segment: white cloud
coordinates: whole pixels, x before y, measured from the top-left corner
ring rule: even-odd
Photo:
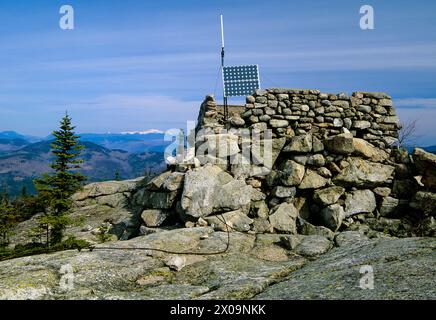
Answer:
[[[160,70],[166,70],[171,67],[176,67],[181,68],[190,66],[194,67],[200,63],[216,58],[216,54],[204,52],[187,52],[182,53],[171,53],[151,54],[135,56],[111,57],[106,57],[87,59],[65,60],[38,63],[34,65],[34,69],[49,70],[79,70],[88,72],[97,70],[106,71],[115,71],[122,72],[145,69]]]
[[[92,99],[79,101],[71,104],[69,110],[76,121],[81,132],[107,132],[109,128],[113,132],[121,132],[144,131],[148,129],[165,130],[171,128],[182,128],[186,127],[186,121],[195,121],[198,116],[198,112],[201,101],[187,101],[167,96],[137,95],[114,94],[100,96]]]
[[[398,99],[394,99],[394,105],[398,108],[409,108],[413,109],[420,108],[435,108],[436,106],[436,98],[402,98]]]
[[[199,101],[185,101],[168,96],[154,95],[139,95],[117,94],[110,94],[97,97],[87,100],[83,100],[72,105],[75,108],[103,108],[107,110],[113,110],[113,109],[138,111],[149,110],[147,111],[153,110],[160,114],[165,110],[171,110],[176,112],[189,109],[193,104],[197,104]]]
[[[320,45],[316,48],[306,46],[299,49],[289,48],[288,51],[270,52],[265,52],[259,51],[252,53],[243,53],[241,52],[233,54],[233,58],[240,59],[248,59],[252,61],[259,61],[265,66],[274,71],[283,71],[284,65],[288,71],[327,71],[374,70],[422,68],[436,68],[436,44],[432,43],[419,45],[379,45],[347,47],[336,46],[335,48]]]
[[[316,48],[310,43],[306,43],[296,48],[286,45],[274,51],[262,48],[257,43],[255,47],[246,46],[232,51],[227,60],[229,64],[250,63],[258,63],[272,71],[325,71],[374,70],[422,68],[436,68],[436,44],[432,43],[423,44],[387,45],[356,46],[351,48],[346,45],[332,47],[328,44],[319,44]],[[114,72],[117,76],[126,72],[148,74],[155,72],[169,76],[209,70],[219,61],[217,52],[207,50],[199,51],[171,52],[166,50],[158,54],[154,53],[142,55],[133,55],[117,57],[105,56],[86,59],[66,59],[62,60],[33,62],[14,67],[15,70],[32,70],[40,72],[83,72],[87,74]]]

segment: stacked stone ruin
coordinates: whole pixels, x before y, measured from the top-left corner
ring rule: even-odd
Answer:
[[[148,183],[143,191],[135,196],[135,203],[143,209],[142,217],[147,227],[157,227],[167,223],[183,223],[187,226],[211,225],[220,230],[226,230],[225,221],[236,231],[261,233],[320,234],[330,237],[339,230],[370,230],[376,234],[390,233],[396,235],[411,234],[415,221],[427,216],[433,232],[436,203],[434,188],[436,160],[426,153],[418,153],[416,160],[396,146],[399,135],[400,123],[390,96],[383,93],[355,92],[351,95],[322,93],[318,90],[266,89],[246,97],[246,104],[235,111],[230,110],[231,117],[228,122],[224,121],[222,109],[209,94],[200,107],[196,131],[189,133],[189,138],[194,139],[195,157],[176,163],[172,162],[168,171]],[[269,132],[259,146],[240,133],[248,131],[259,135]],[[262,147],[271,145],[271,162],[262,163]],[[227,152],[223,158],[216,149],[224,144]],[[249,163],[232,161],[246,156],[249,149]]]

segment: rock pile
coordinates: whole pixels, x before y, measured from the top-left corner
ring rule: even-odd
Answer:
[[[172,165],[173,174],[185,175],[184,184],[179,184],[178,195],[170,197],[159,209],[171,208],[188,225],[211,223],[222,231],[223,225],[215,215],[224,213],[234,230],[261,233],[287,233],[326,234],[348,229],[367,232],[370,227],[373,236],[413,234],[413,226],[417,216],[414,210],[420,211],[418,216],[430,216],[426,233],[431,233],[435,209],[433,192],[417,191],[423,188],[435,188],[435,157],[417,149],[413,156],[401,155],[401,149],[394,146],[401,126],[390,96],[382,93],[355,92],[350,96],[346,94],[326,94],[315,90],[269,89],[259,91],[247,97],[245,107],[229,119],[229,126],[225,123],[212,96],[207,96],[200,109],[195,142],[195,164],[189,170],[186,166]],[[145,207],[156,209],[154,202],[149,200],[142,203]],[[265,154],[269,145],[270,160],[265,162]],[[256,134],[264,139],[257,144]],[[416,178],[417,171],[421,173],[422,180]]]
[[[343,231],[357,231],[370,237],[426,235],[434,237],[436,230],[436,156],[417,148],[412,155],[395,146],[400,125],[390,97],[383,93],[354,92],[350,97],[346,94],[327,94],[314,90],[271,89],[261,90],[246,98],[246,105],[232,110],[228,124],[224,123],[222,111],[211,95],[207,96],[200,109],[197,128],[188,135],[196,149],[176,155],[168,166],[168,170],[150,181],[142,179],[119,182],[107,182],[92,184],[74,196],[76,209],[73,215],[80,217],[86,216],[89,227],[72,230],[75,236],[89,240],[96,239],[92,234],[102,223],[110,224],[110,232],[120,239],[128,239],[140,234],[150,234],[163,227],[177,227],[211,226],[218,231],[236,231],[252,233],[272,233],[313,236],[321,236],[333,242],[336,233]]]

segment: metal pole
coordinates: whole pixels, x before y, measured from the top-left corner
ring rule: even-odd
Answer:
[[[221,62],[222,74],[224,71],[224,59],[225,55],[224,42],[224,31],[223,16],[221,13],[220,17],[221,27]],[[223,86],[223,100],[224,116],[224,120],[227,125],[228,117],[228,113],[227,96],[226,98],[224,83]]]
[[[221,40],[222,48],[224,48],[224,27],[223,20],[223,16],[221,13],[220,17],[221,23]]]

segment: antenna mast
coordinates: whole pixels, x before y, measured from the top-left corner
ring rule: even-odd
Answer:
[[[224,71],[224,63],[225,51],[224,46],[225,48],[224,39],[224,29],[223,16],[221,13],[220,17],[221,27],[221,68],[223,73]],[[224,116],[224,120],[227,124],[228,118],[228,108],[227,99],[224,86],[223,84],[223,100]]]

